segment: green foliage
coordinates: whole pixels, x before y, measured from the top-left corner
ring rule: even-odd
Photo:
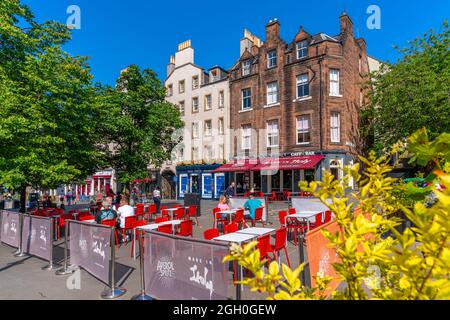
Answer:
[[[450,31],[448,21],[444,21],[440,31],[432,31],[410,42],[407,48],[400,50],[402,57],[396,64],[384,65],[380,71],[372,74],[371,91],[369,95],[370,104],[363,109],[362,117],[368,117],[372,120],[365,123],[361,130],[366,133],[373,134],[375,139],[375,150],[380,151],[390,147],[396,142],[404,139],[422,127],[427,127],[432,138],[436,138],[440,134],[444,132],[450,132],[450,106],[449,102],[450,82]]]
[[[6,186],[23,189],[28,186],[51,188],[63,183],[67,183],[81,179],[92,173],[102,162],[103,151],[98,145],[99,139],[96,129],[99,118],[99,113],[93,98],[94,91],[91,84],[92,76],[84,58],[72,56],[62,50],[60,46],[70,38],[70,32],[65,26],[56,22],[36,23],[28,7],[21,5],[19,1],[7,0],[0,3],[0,182]],[[19,28],[19,19],[23,19],[29,27],[23,29]],[[24,193],[21,201],[24,206]]]
[[[161,165],[163,161],[170,159],[172,150],[179,141],[171,139],[176,130],[182,127],[179,110],[173,105],[165,101],[165,89],[153,71],[149,69],[141,70],[135,65],[131,65],[122,72],[116,83],[116,88],[102,88],[99,97],[103,112],[103,125],[101,129],[108,141],[112,143],[114,151],[110,156],[109,161],[117,171],[119,181],[126,184],[137,178],[142,178],[148,175],[148,168],[149,164],[157,166]]]
[[[417,202],[409,209],[398,197],[397,180],[385,176],[390,172],[389,159],[385,156],[377,158],[373,152],[366,158],[361,157],[361,161],[367,166],[361,175],[359,164],[345,169],[345,177],[337,182],[329,172],[325,173],[324,182],[313,182],[309,185],[302,184],[302,189],[311,192],[333,211],[340,232],[334,233],[322,231],[324,235],[329,241],[329,247],[335,249],[340,260],[332,266],[346,288],[332,293],[332,299],[450,299],[450,173],[447,158],[440,155],[440,147],[447,138],[445,133],[432,142],[427,140],[426,131],[421,130],[414,134],[409,141],[409,148],[417,159],[427,159],[431,162],[441,159],[435,172],[441,184],[446,188],[442,191],[437,191],[432,187],[438,201],[431,207],[427,207],[421,202]],[[299,282],[297,270],[293,271],[283,265],[283,275],[279,274],[278,268],[272,262],[267,276],[263,268],[264,263],[259,263],[259,252],[254,250],[255,244],[250,244],[242,250],[235,246],[226,261],[234,260],[252,272],[253,278],[245,279],[242,283],[250,286],[255,290],[268,293],[269,299],[297,299],[324,298],[323,293],[331,278],[316,277],[318,284],[316,288],[307,289]],[[400,220],[393,215],[400,209],[413,224],[402,233],[397,231]],[[346,196],[343,187],[350,178],[358,182],[359,192]],[[354,210],[354,202],[360,210]],[[325,200],[332,199],[331,205]]]

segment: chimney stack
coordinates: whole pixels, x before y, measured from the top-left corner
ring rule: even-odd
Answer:
[[[274,19],[269,21],[269,22],[266,26],[266,41],[268,41],[270,39],[274,39],[279,37],[280,33],[280,24],[277,19],[278,18],[274,18]]]
[[[352,36],[353,36],[353,22],[345,11],[343,11],[340,17],[340,30],[341,34],[347,33]]]
[[[245,51],[246,50],[250,52],[252,47],[255,46],[259,48],[262,44],[261,40],[246,29],[244,29],[244,37],[241,39],[240,44],[240,56],[242,56],[242,55]]]
[[[170,77],[168,76],[174,71],[175,67],[175,58],[174,56],[170,56],[170,61],[168,65],[167,66],[167,72],[166,77]]]

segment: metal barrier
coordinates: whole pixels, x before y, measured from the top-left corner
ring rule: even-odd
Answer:
[[[73,273],[76,267],[81,267],[95,277],[105,283],[110,287],[101,293],[101,297],[105,299],[112,299],[120,297],[126,293],[125,289],[116,287],[115,278],[115,236],[113,227],[72,220],[66,220],[64,258],[64,267],[56,272],[56,275],[67,275]],[[70,258],[68,253],[70,245]]]
[[[0,240],[1,242],[18,249],[15,254],[19,254],[21,251],[21,239],[20,234],[21,236],[22,219],[21,215],[17,212],[5,210],[1,210],[1,219]]]
[[[143,237],[140,230],[139,235],[141,292],[131,299],[138,300],[165,299],[174,300],[224,300],[228,299],[228,284],[231,279],[228,269],[228,263],[222,263],[223,257],[229,254],[229,245],[218,242],[201,240],[191,238],[181,237],[146,230]],[[240,300],[242,285],[236,285],[236,299]],[[143,238],[145,242],[144,250],[142,246]],[[237,281],[241,280],[239,271]]]

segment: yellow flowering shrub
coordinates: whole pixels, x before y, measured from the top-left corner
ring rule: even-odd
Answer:
[[[406,191],[395,179],[386,176],[393,169],[389,164],[389,156],[378,157],[372,152],[367,158],[359,157],[366,167],[361,173],[359,164],[344,169],[345,175],[341,181],[337,181],[329,172],[325,172],[323,182],[302,183],[301,188],[316,195],[333,212],[340,231],[334,234],[322,231],[324,235],[329,241],[329,246],[336,250],[340,262],[333,264],[333,268],[339,276],[342,287],[332,293],[331,299],[450,299],[450,135],[445,134],[430,142],[425,130],[421,130],[409,138],[409,151],[413,153],[413,160],[424,166],[431,163],[434,168],[433,173],[443,189],[437,190],[434,182],[430,188],[436,196],[436,202],[430,206],[419,200],[409,207],[399,194]],[[243,248],[234,245],[230,254],[223,261],[236,261],[243,267],[251,272],[253,276],[244,279],[241,283],[256,291],[266,293],[269,299],[283,300],[290,299],[326,299],[324,292],[332,278],[315,276],[316,287],[308,288],[301,283],[299,275],[304,268],[303,264],[293,270],[283,264],[280,270],[277,262],[273,262],[265,269],[266,261],[260,261],[259,251],[255,249],[257,242],[252,242]],[[396,216],[397,212],[403,212],[412,224],[401,233],[396,229],[402,221]],[[357,192],[346,195],[344,187],[352,178],[359,187]],[[329,205],[327,199],[333,200]]]

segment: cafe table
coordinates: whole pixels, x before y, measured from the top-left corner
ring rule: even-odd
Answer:
[[[171,220],[173,220],[173,218],[174,212],[178,210],[178,208],[167,208],[169,209],[164,209],[168,211],[169,211],[171,216]]]
[[[137,227],[133,229],[133,237],[135,240],[136,233],[136,229],[138,229],[144,231],[157,230],[158,227],[162,225],[172,225],[172,230],[173,234],[175,234],[175,230],[174,226],[179,225],[180,225],[183,220],[170,220],[172,221],[168,221],[159,223],[155,223]],[[136,258],[136,246],[134,246],[133,249],[133,255],[134,261]]]
[[[233,232],[235,233],[230,233],[213,238],[213,240],[231,243],[237,243],[241,245],[242,243],[247,242],[256,237],[255,236],[255,235],[239,233],[237,232]],[[241,284],[237,284],[236,287],[236,291],[237,299],[240,300],[241,294],[243,288]],[[242,266],[237,267],[237,280],[238,282],[242,280]]]
[[[308,222],[307,223],[307,230],[310,231],[310,221],[318,214],[323,214],[323,212],[319,211],[298,211],[297,213],[293,214],[287,216],[287,218],[292,219],[296,219],[304,221]]]
[[[250,228],[246,228],[238,231],[236,233],[252,235],[257,237],[272,233],[273,232],[277,229],[269,228],[251,227]]]

